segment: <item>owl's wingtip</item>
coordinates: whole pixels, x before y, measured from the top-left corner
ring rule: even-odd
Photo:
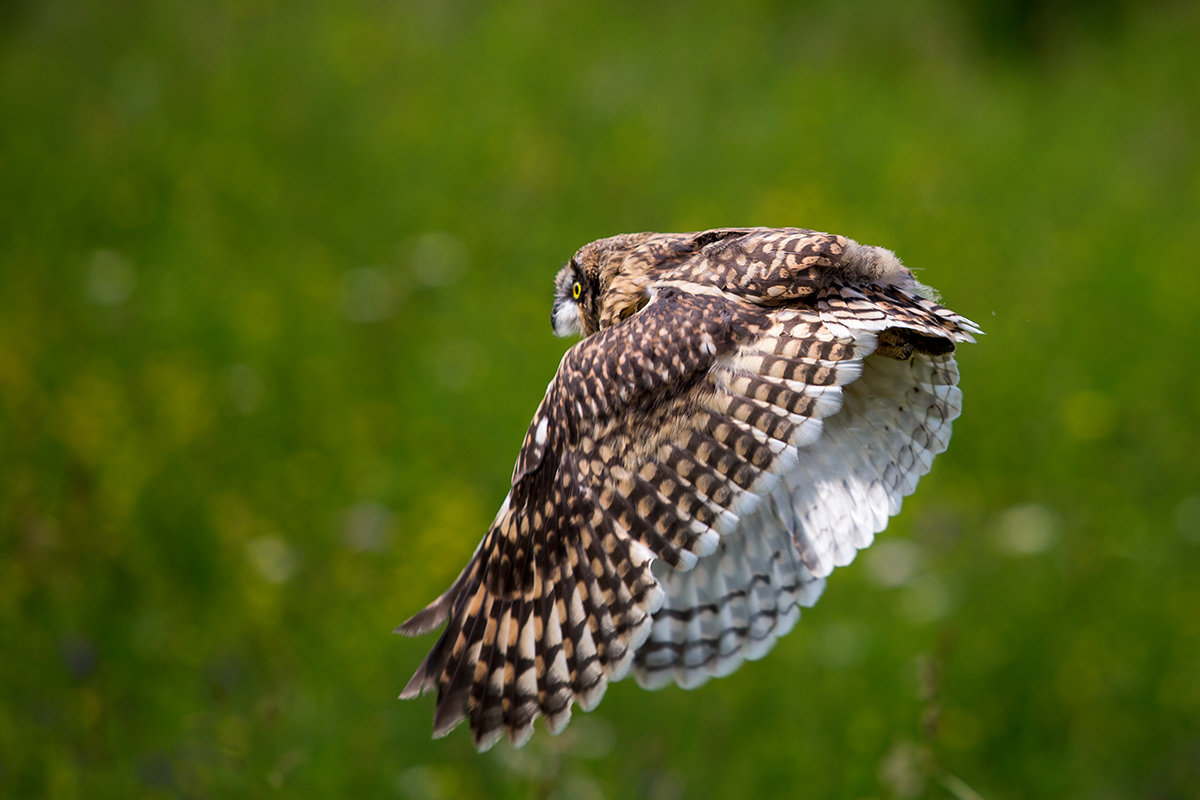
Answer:
[[[442,598],[437,599],[427,607],[393,629],[392,633],[412,637],[419,636],[429,632],[444,622],[448,614],[448,608],[443,607]]]
[[[455,602],[473,576],[478,563],[479,547],[451,586],[423,609],[394,629],[393,633],[409,636],[418,636],[427,633],[445,622],[448,618]],[[507,497],[499,514],[504,514],[509,501]]]
[[[431,654],[425,658],[402,690],[399,696],[401,700],[413,699],[423,694],[433,688],[435,684],[430,673],[430,658]]]

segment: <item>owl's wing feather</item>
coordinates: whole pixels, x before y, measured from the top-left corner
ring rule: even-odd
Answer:
[[[962,408],[957,369],[950,353],[955,341],[969,341],[975,325],[934,303],[897,287],[831,286],[818,292],[811,307],[790,307],[771,312],[772,325],[718,364],[712,375],[737,397],[771,397],[777,417],[793,416],[795,459],[777,462],[778,479],[764,499],[740,516],[733,530],[724,530],[717,551],[688,572],[653,567],[667,595],[648,640],[638,651],[633,673],[649,689],[673,682],[689,688],[731,671],[744,661],[761,657],[798,621],[799,608],[816,602],[833,567],[849,564],[857,550],[869,545],[949,441],[950,424]],[[808,417],[794,421],[797,409]]]

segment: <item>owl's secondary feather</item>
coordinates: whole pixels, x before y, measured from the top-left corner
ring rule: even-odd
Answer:
[[[632,670],[641,684],[695,686],[765,654],[819,596],[827,575],[870,543],[948,442],[951,422],[961,410],[953,345],[979,332],[974,324],[920,295],[922,289],[890,251],[860,245],[843,237],[795,229],[719,229],[693,234],[630,234],[599,241],[583,247],[558,276],[552,317],[557,331],[577,330],[586,336],[566,353],[528,430],[513,472],[510,492],[478,549],[449,590],[397,630],[414,636],[446,623],[443,633],[400,696],[409,697],[436,689],[435,735],[443,735],[465,718],[481,750],[506,733],[517,745],[525,741],[538,714],[554,732],[567,723],[573,703],[591,709],[611,682]]]

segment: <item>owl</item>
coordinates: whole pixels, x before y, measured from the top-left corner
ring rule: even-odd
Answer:
[[[835,235],[794,228],[722,228],[695,233],[618,235],[584,245],[557,274],[551,317],[555,333],[584,337],[565,353],[529,426],[516,460],[507,497],[461,574],[445,592],[396,631],[417,636],[446,623],[440,637],[401,694],[404,699],[437,690],[433,735],[443,736],[465,719],[480,751],[505,735],[518,746],[526,742],[539,715],[553,734],[567,725],[574,704],[590,711],[611,683],[631,673],[643,687],[696,686],[764,656],[818,598],[832,569],[849,563],[886,525],[947,443],[962,404],[954,348],[981,332],[974,323],[938,304],[891,251]]]

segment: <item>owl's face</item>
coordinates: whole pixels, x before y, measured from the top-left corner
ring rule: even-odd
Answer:
[[[556,277],[551,319],[554,332],[560,336],[580,335],[589,336],[599,330],[621,321],[641,308],[649,298],[646,292],[648,276],[664,258],[661,248],[649,247],[655,240],[673,241],[680,237],[641,233],[619,235],[595,241],[580,249],[560,271]]]
[[[574,335],[589,335],[597,329],[598,303],[597,296],[599,292],[598,282],[595,276],[589,277],[582,268],[579,259],[578,253],[558,273],[555,280],[555,289],[551,319],[553,329],[556,335],[563,337]]]

